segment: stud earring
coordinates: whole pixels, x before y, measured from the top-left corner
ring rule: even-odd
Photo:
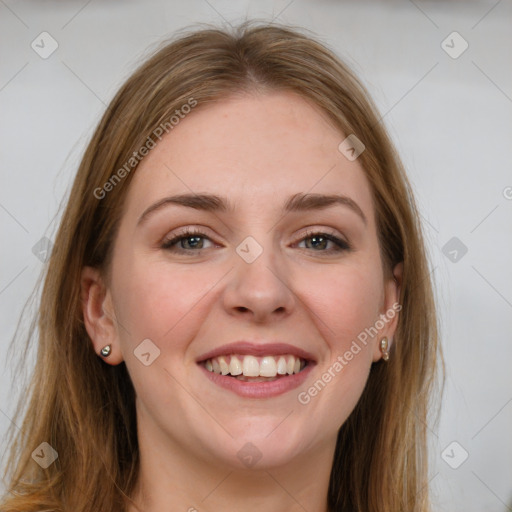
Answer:
[[[381,339],[380,344],[380,348],[382,355],[382,357],[384,361],[388,361],[389,360],[388,343],[388,339],[385,337]]]
[[[109,344],[101,349],[101,356],[106,357],[107,357],[110,355],[111,351],[111,345]]]

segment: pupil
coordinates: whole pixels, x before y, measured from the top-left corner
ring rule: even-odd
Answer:
[[[189,246],[194,247],[202,246],[201,241],[201,237],[195,236],[191,237],[188,237],[188,238],[184,240]]]
[[[324,237],[314,236],[312,237],[311,238],[311,242],[313,246],[314,247],[318,248],[319,247],[325,248],[326,239]]]

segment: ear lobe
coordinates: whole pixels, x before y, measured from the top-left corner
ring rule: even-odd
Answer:
[[[111,308],[111,297],[110,292],[106,287],[99,270],[92,267],[84,267],[82,271],[81,282],[81,297],[83,318],[85,327],[94,347],[95,352],[100,356],[101,351],[107,344],[112,346],[111,352],[108,358],[101,358],[110,364],[119,364],[123,359],[118,344],[117,333],[114,322],[110,314]]]
[[[378,333],[374,350],[373,359],[374,362],[382,358],[380,343],[385,336],[388,340],[388,352],[391,348],[398,323],[399,312],[403,307],[399,304],[403,277],[403,262],[399,262],[393,269],[393,277],[387,280],[384,285],[385,296],[384,309],[380,316],[385,325],[382,330]]]

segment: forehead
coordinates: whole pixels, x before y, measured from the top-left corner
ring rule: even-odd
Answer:
[[[289,196],[299,192],[328,194],[341,193],[348,195],[360,204],[369,218],[373,217],[371,190],[363,169],[357,160],[350,162],[337,148],[346,135],[332,126],[326,114],[306,100],[292,92],[273,92],[264,94],[236,96],[196,108],[182,119],[151,151],[138,166],[129,191],[127,201],[128,208],[139,211],[168,194],[208,192],[230,197],[235,206],[241,208],[254,204],[271,208],[275,205],[281,205]]]

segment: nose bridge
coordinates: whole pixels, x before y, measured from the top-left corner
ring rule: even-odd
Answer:
[[[252,236],[246,237],[236,248],[236,252],[233,256],[235,268],[231,275],[231,281],[225,292],[225,306],[231,314],[236,311],[251,313],[260,319],[275,313],[287,314],[293,309],[294,301],[291,285],[288,281],[288,271],[282,254],[275,247],[271,236],[264,232],[257,235],[259,240]]]

